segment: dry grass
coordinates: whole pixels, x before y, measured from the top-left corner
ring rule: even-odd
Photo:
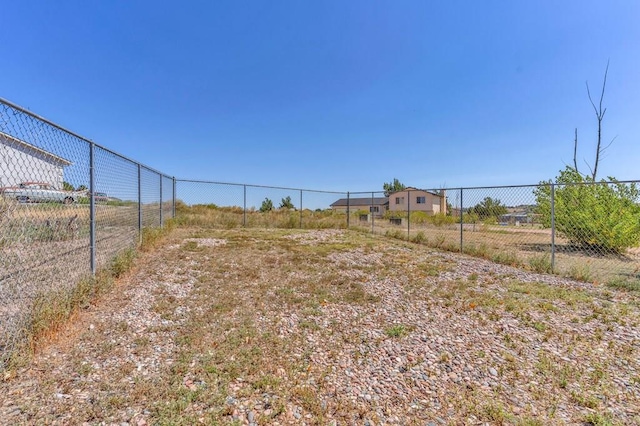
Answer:
[[[374,423],[425,424],[443,421],[450,424],[599,424],[627,424],[639,420],[640,384],[638,358],[640,304],[636,296],[550,279],[548,283],[532,281],[536,276],[412,244],[361,233],[330,230],[308,232],[270,229],[178,229],[167,244],[146,255],[129,289],[150,286],[147,304],[154,325],[122,320],[119,312],[131,311],[131,296],[97,308],[90,320],[97,328],[51,350],[59,355],[45,357],[37,370],[28,375],[32,381],[15,422],[64,422],[72,409],[72,422],[108,423],[145,421],[154,424],[301,424],[351,424]],[[136,364],[162,356],[154,371],[144,376]],[[21,380],[5,382],[3,395],[12,395]],[[69,396],[50,403],[55,392]],[[497,371],[495,376],[486,373],[489,366]]]
[[[551,230],[524,226],[470,225],[466,224],[463,233],[463,249],[464,253],[505,264],[545,273],[551,272]],[[588,252],[572,246],[560,236],[556,236],[555,267],[552,271],[559,275],[598,284],[611,283],[619,288],[635,289],[640,283],[640,257],[637,249],[630,249],[624,255]],[[460,224],[437,226],[426,224],[411,224],[409,239],[406,225],[398,226],[381,219],[374,222],[375,233],[422,244],[454,252],[460,252]],[[371,225],[355,228],[364,232],[371,232]]]

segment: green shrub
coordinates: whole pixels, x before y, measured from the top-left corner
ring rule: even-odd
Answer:
[[[436,226],[440,226],[449,225],[456,223],[456,218],[442,213],[438,213],[432,216],[429,216],[429,222]]]
[[[556,230],[573,244],[601,253],[620,253],[628,248],[637,246],[640,242],[640,207],[637,203],[640,193],[635,183],[627,184],[619,183],[613,178],[608,178],[613,184],[597,183],[589,177],[583,176],[572,168],[567,166],[556,179],[554,199],[555,223]],[[542,224],[547,227],[551,227],[551,181],[543,182],[534,191],[537,203],[537,211],[541,216]]]
[[[430,217],[427,212],[419,211],[415,211],[417,212],[411,212],[410,217],[410,219],[411,223],[416,224],[425,224],[429,222]]]

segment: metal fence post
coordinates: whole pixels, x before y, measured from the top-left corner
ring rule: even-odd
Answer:
[[[141,166],[138,162],[138,219],[139,242],[142,243],[142,227],[143,223],[142,210],[142,198],[141,175]]]
[[[300,229],[302,229],[303,225],[303,192],[304,191],[300,190]]]
[[[246,227],[247,207],[246,204],[246,192],[247,190],[246,185],[243,185],[243,227]]]
[[[89,159],[89,191],[90,199],[89,197],[90,215],[90,267],[92,275],[95,276],[96,272],[96,227],[95,221],[96,217],[95,212],[95,179],[94,156],[95,145],[90,142]]]
[[[410,240],[410,215],[411,213],[410,208],[411,194],[411,190],[408,190],[407,193],[407,199],[408,197],[407,204],[407,240]]]
[[[350,192],[347,192],[347,210],[346,208],[347,216],[347,229],[349,229],[350,225]]]
[[[551,182],[551,271],[553,274],[555,265],[555,185]]]
[[[162,229],[163,225],[163,175],[160,175],[160,185],[159,189],[160,197],[159,196],[160,202],[160,226]]]
[[[460,253],[463,253],[463,229],[464,225],[463,218],[463,188],[460,188],[460,204],[459,208],[460,222]]]
[[[374,229],[374,223],[375,209],[375,205],[374,192],[372,192],[371,195],[371,213],[370,211],[371,217],[371,226],[372,226],[371,230],[372,234],[375,232]]]
[[[176,219],[175,218],[176,216],[176,180],[174,176],[172,179],[172,218]]]

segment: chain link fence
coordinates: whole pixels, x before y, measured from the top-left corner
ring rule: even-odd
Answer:
[[[381,191],[363,192],[330,192],[201,181],[176,180],[177,220],[179,224],[223,228],[250,227],[305,228],[346,228],[404,239],[446,250],[460,252],[543,273],[554,273],[590,282],[620,284],[640,282],[640,211],[637,182],[584,183],[464,188],[408,189],[390,194]]]
[[[0,98],[0,306],[0,344],[3,363],[24,338],[34,300],[59,291],[66,291],[110,262],[118,254],[137,245],[145,227],[160,227],[171,217],[181,226],[224,228],[256,227],[269,228],[345,228],[413,241],[441,249],[460,252],[540,272],[555,273],[590,282],[640,288],[640,199],[636,182],[591,183],[436,189],[409,188],[389,194],[381,191],[361,192],[318,191],[293,188],[175,179],[118,154]]]
[[[140,240],[143,228],[162,226],[164,220],[173,217],[175,183],[174,179],[111,151],[5,100],[0,101],[0,240],[0,363],[4,363],[24,340],[26,330],[32,327],[34,302],[53,295],[72,291],[79,282],[109,264],[118,254],[137,245]]]
[[[349,223],[351,228],[408,240],[447,250],[465,253],[503,263],[545,273],[554,273],[598,284],[638,288],[640,284],[640,201],[637,181],[563,184],[441,189],[410,189],[385,196],[383,192],[351,193],[344,204],[349,204]]]

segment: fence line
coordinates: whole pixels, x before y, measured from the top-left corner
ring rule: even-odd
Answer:
[[[94,275],[99,269],[107,266],[118,253],[136,246],[141,241],[143,228],[163,225],[175,213],[175,179],[113,151],[8,101],[0,98],[0,272],[0,366],[4,363],[21,342],[30,321],[29,314],[35,301],[50,294],[71,291],[84,277]]]
[[[640,281],[640,215],[638,181],[557,183],[428,189],[410,188],[390,194],[383,191],[331,191],[175,178],[121,155],[12,103],[0,98],[0,247],[0,345],[5,353],[14,349],[28,320],[26,313],[35,299],[48,291],[72,288],[84,275],[95,274],[120,252],[140,244],[144,227],[163,227],[169,217],[182,224],[215,227],[345,228],[409,240],[446,250],[465,253],[542,272],[557,273],[588,281],[623,283]]]

